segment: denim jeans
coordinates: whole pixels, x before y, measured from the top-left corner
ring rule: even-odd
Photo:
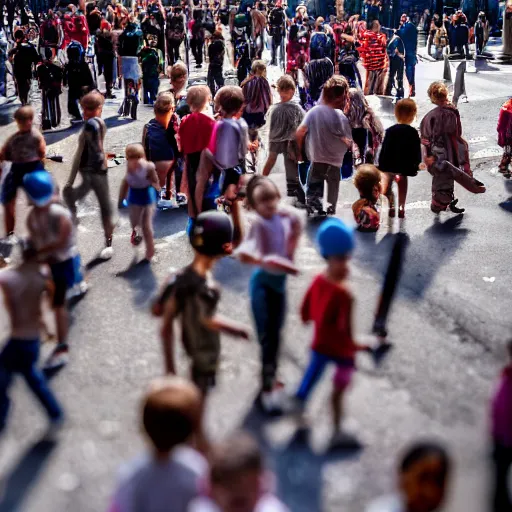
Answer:
[[[46,410],[49,416],[52,421],[58,421],[64,416],[61,408],[49,387],[45,378],[42,372],[37,366],[39,355],[40,343],[38,339],[30,340],[21,340],[12,338],[6,345],[0,355],[0,432],[5,427],[10,403],[8,392],[14,374],[19,372],[25,379],[27,384]]]
[[[286,276],[272,274],[260,269],[251,276],[250,287],[251,305],[256,327],[259,342],[261,346],[262,370],[262,391],[270,391],[273,387],[277,370],[282,327],[284,323],[286,307],[286,297],[285,290]]]
[[[405,62],[405,72],[407,79],[408,82],[412,91],[414,91],[415,87],[415,74],[416,58],[410,60],[406,59]]]

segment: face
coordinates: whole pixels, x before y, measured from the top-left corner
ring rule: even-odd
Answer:
[[[438,456],[432,454],[417,462],[404,473],[400,476],[400,484],[408,505],[408,509],[412,512],[431,512],[437,509],[443,501],[445,494],[446,481],[443,477],[443,472],[442,463]]]
[[[223,512],[253,512],[257,504],[260,497],[260,476],[258,472],[254,471],[249,471],[240,475],[232,481],[229,488],[218,485],[212,486],[212,497],[216,503]]]
[[[333,276],[336,279],[341,281],[347,277],[349,273],[349,264],[348,266],[349,256],[333,256],[328,258],[328,266],[329,274]]]
[[[270,183],[265,183],[255,188],[254,193],[255,211],[264,218],[270,218],[276,214],[279,201],[279,196],[274,186]]]
[[[31,129],[33,124],[33,120],[27,120],[23,121],[17,121],[18,130],[24,132],[32,130]]]
[[[292,89],[289,89],[285,90],[278,90],[278,92],[282,102],[286,102],[290,101],[293,97],[295,93],[296,92]]]

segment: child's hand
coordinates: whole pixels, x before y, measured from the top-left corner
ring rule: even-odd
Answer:
[[[259,142],[257,141],[253,141],[255,142],[249,142],[248,145],[248,150],[251,152],[255,152],[258,148],[259,146]]]
[[[433,166],[436,161],[436,158],[433,156],[426,156],[424,159],[424,165],[425,163],[427,167],[429,167]]]

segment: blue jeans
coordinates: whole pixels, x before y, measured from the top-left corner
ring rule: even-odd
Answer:
[[[261,346],[262,370],[262,391],[270,391],[273,387],[277,371],[281,332],[284,322],[286,307],[286,299],[285,290],[286,276],[272,274],[260,269],[253,273],[250,284],[251,305],[256,327],[259,342]]]
[[[4,428],[6,423],[10,402],[8,395],[8,391],[12,381],[13,374],[18,373],[24,377],[29,387],[39,400],[47,412],[52,421],[58,421],[64,416],[61,408],[50,389],[42,372],[37,366],[39,355],[40,343],[38,339],[30,340],[23,340],[11,338],[6,345],[0,355],[0,432]]]
[[[405,62],[405,73],[411,90],[411,94],[414,94],[415,90],[415,74],[416,58],[410,60],[406,59]]]

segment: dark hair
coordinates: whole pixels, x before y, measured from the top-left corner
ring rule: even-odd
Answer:
[[[24,32],[21,30],[19,29],[15,31],[14,36],[15,40],[23,39],[25,36]]]
[[[418,442],[409,447],[409,448],[405,453],[399,467],[401,473],[407,472],[410,468],[420,461],[431,456],[439,458],[442,466],[443,479],[446,477],[450,470],[451,466],[451,461],[447,451],[443,446],[435,442]]]
[[[379,23],[379,20],[375,19],[374,19],[370,22],[369,26],[369,30],[372,30],[377,23]]]
[[[47,47],[45,47],[44,50],[44,55],[46,60],[51,60],[52,58],[53,53],[51,48]]]
[[[220,107],[224,114],[230,115],[234,114],[238,112],[242,106],[244,102],[244,97],[243,92],[241,88],[237,86],[225,86],[220,88],[218,92],[216,93],[214,102],[217,109]]]
[[[212,484],[231,485],[234,478],[245,472],[252,471],[260,473],[263,471],[264,467],[263,459],[258,445],[255,439],[245,432],[238,432],[213,448],[210,460],[210,479]]]
[[[354,184],[359,192],[361,197],[369,200],[373,200],[373,188],[381,181],[381,174],[377,167],[371,164],[363,164],[358,167],[354,180]]]
[[[276,184],[271,179],[266,176],[258,175],[254,175],[247,184],[246,189],[246,194],[247,202],[250,207],[254,209],[256,206],[254,195],[255,191],[259,186],[267,184],[271,184],[274,188],[277,195],[280,199],[280,193],[278,188]]]

